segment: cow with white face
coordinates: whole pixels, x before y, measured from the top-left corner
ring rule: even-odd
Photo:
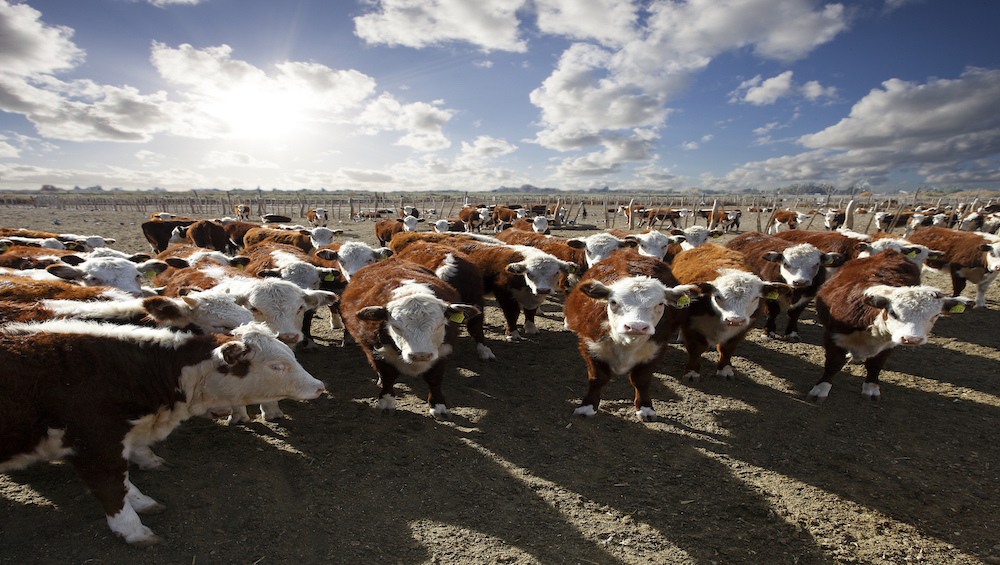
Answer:
[[[679,243],[682,250],[687,250],[696,247],[705,243],[711,238],[717,238],[721,236],[722,232],[718,230],[710,230],[703,226],[690,226],[685,229],[672,229],[670,234],[684,238]]]
[[[575,287],[565,304],[566,325],[578,336],[581,351],[588,368],[589,391],[573,414],[591,417],[597,414],[602,390],[613,376],[628,374],[635,389],[635,408],[637,417],[644,422],[657,419],[649,393],[652,374],[669,348],[668,344],[682,317],[679,308],[690,302],[690,297],[698,294],[696,287],[676,285],[665,264],[655,259],[634,254],[618,255],[598,264],[590,273],[597,278],[589,278]]]
[[[343,293],[342,313],[347,329],[364,351],[371,366],[378,373],[381,390],[376,409],[395,411],[394,384],[400,374],[414,377],[421,376],[429,386],[428,407],[430,415],[436,419],[447,418],[450,414],[441,387],[445,370],[458,337],[458,325],[480,312],[473,306],[459,303],[458,292],[429,270],[414,263],[393,258],[359,270]]]
[[[919,269],[901,253],[891,249],[847,262],[820,290],[816,302],[817,316],[824,328],[825,364],[822,376],[806,397],[820,403],[825,401],[832,387],[832,379],[849,359],[864,363],[867,373],[861,395],[874,400],[880,399],[879,373],[895,347],[899,345],[924,345],[936,320],[944,313],[960,313],[973,302],[968,297],[949,298],[937,288],[920,285]]]
[[[634,238],[622,239],[615,236],[609,233],[603,232],[580,238],[570,239],[567,243],[573,247],[582,247],[584,250],[587,264],[589,268],[601,261],[610,257],[612,253],[624,247],[635,247],[639,244]]]
[[[696,381],[701,377],[701,356],[712,346],[717,346],[719,357],[716,376],[733,379],[735,373],[731,365],[731,358],[737,346],[757,323],[763,312],[763,301],[789,294],[792,290],[785,284],[766,282],[751,271],[749,261],[739,252],[709,243],[678,253],[672,264],[673,273],[680,283],[697,285],[702,295],[693,301],[688,320],[680,327],[688,357],[683,380]]]
[[[392,251],[386,247],[373,248],[365,243],[358,241],[350,241],[342,244],[337,249],[333,246],[318,250],[313,254],[318,258],[328,261],[336,261],[342,276],[348,281],[356,272],[362,268],[388,258],[392,255]]]
[[[117,288],[137,297],[143,296],[142,284],[146,277],[151,278],[168,268],[167,263],[157,260],[150,260],[137,264],[125,259],[117,257],[96,257],[84,261],[74,266],[66,264],[51,264],[46,269],[49,273],[62,279],[79,282],[85,286],[109,286]]]
[[[917,266],[922,267],[929,258],[936,258],[943,254],[939,251],[931,250],[923,245],[912,243],[904,239],[894,238],[880,238],[870,242],[859,242],[857,247],[861,250],[856,254],[858,258],[868,257],[874,254],[887,249],[892,249],[901,253]]]

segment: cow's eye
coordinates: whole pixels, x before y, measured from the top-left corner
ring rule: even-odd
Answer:
[[[276,371],[283,371],[284,369],[284,365],[282,364],[272,364],[271,366],[270,364],[270,369]]]

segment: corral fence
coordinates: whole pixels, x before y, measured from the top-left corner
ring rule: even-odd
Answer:
[[[317,193],[251,194],[213,193],[199,194],[193,190],[193,195],[173,193],[104,195],[46,194],[0,194],[0,205],[9,208],[15,207],[93,211],[135,211],[145,215],[160,212],[197,216],[234,216],[237,203],[251,206],[251,214],[281,214],[299,221],[311,208],[325,208],[333,222],[359,221],[362,217],[395,216],[405,206],[414,206],[428,219],[454,217],[464,205],[519,205],[529,209],[562,210],[560,215],[548,214],[558,228],[602,228],[632,228],[631,223],[619,212],[626,207],[667,208],[693,210],[741,210],[751,229],[769,226],[775,210],[787,209],[810,213],[810,218],[802,229],[822,229],[822,218],[814,228],[814,220],[826,209],[845,209],[852,196],[809,196],[610,194],[589,195],[573,194],[514,194],[474,193],[439,195],[416,193],[352,196]],[[976,207],[979,199],[920,196],[916,194],[889,197],[878,195],[854,197],[855,205],[862,213],[897,212],[916,206],[953,207],[963,203]],[[696,214],[688,214],[681,219],[684,228],[706,219]],[[869,232],[862,224],[857,231]]]

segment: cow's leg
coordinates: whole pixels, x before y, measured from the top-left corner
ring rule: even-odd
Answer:
[[[731,365],[731,359],[738,344],[743,341],[752,326],[748,324],[747,329],[739,334],[724,342],[718,344],[717,348],[719,357],[716,376],[724,378],[728,380],[734,378],[735,374],[733,367]]]
[[[521,307],[513,296],[507,293],[496,290],[494,293],[495,298],[504,315],[506,323],[505,335],[508,341],[514,341],[520,338],[519,332],[517,330],[517,321],[521,311]]]
[[[866,379],[863,384],[862,395],[876,401],[880,399],[880,390],[878,377],[884,365],[895,348],[889,348],[874,356],[865,360],[864,364],[866,369]]]
[[[635,390],[634,404],[636,412],[636,416],[642,421],[649,422],[656,421],[657,414],[653,408],[651,398],[649,391],[651,385],[653,373],[660,363],[665,355],[668,347],[664,344],[660,353],[651,361],[637,365],[633,368],[630,374],[630,381]]]
[[[447,358],[441,358],[434,365],[423,374],[423,378],[427,384],[429,389],[428,398],[429,414],[434,418],[438,420],[447,419],[451,413],[447,406],[443,393],[442,388],[443,379],[448,360]]]
[[[306,310],[303,316],[302,332],[304,337],[300,345],[301,348],[306,350],[318,348],[318,346],[313,339],[311,332],[311,327],[314,316],[316,312],[316,309]]]
[[[833,341],[832,336],[829,332],[825,332],[824,338],[825,356],[824,372],[821,378],[807,394],[807,400],[815,400],[818,404],[825,401],[832,387],[832,378],[839,372],[846,362],[848,352],[844,349],[836,345]]]
[[[798,331],[798,321],[801,315],[811,301],[811,297],[803,297],[798,303],[794,304],[787,310],[788,322],[786,327],[785,336],[789,340],[797,342],[801,340]]]
[[[378,383],[381,388],[378,400],[376,404],[376,408],[383,413],[394,413],[396,408],[396,400],[394,394],[394,384],[398,377],[399,373],[397,369],[389,363],[379,360],[375,360],[375,366],[378,377]]]
[[[982,308],[986,307],[986,302],[985,295],[990,285],[997,277],[998,273],[993,271],[992,273],[987,273],[983,279],[976,283],[976,297],[974,306],[978,308]]]
[[[477,345],[477,354],[481,360],[496,360],[496,357],[491,350],[485,343],[484,326],[485,317],[483,313],[485,311],[484,304],[479,304],[480,313],[470,319],[467,326],[467,330]]]
[[[537,308],[533,309],[523,309],[525,321],[524,322],[524,330],[527,335],[536,335],[540,333],[535,324],[534,321],[537,310]]]
[[[149,470],[160,468],[166,461],[154,453],[149,446],[136,446],[128,455],[129,460],[137,464],[140,469]]]
[[[776,326],[777,318],[781,310],[780,303],[776,300],[772,300],[764,299],[766,311],[765,320],[765,327],[761,335],[766,338],[773,338],[776,334]]]
[[[149,528],[143,525],[132,503],[128,498],[131,488],[137,494],[134,498],[135,503],[144,509],[154,510],[158,503],[142,494],[128,481],[127,460],[114,452],[113,446],[103,448],[91,445],[84,445],[78,450],[86,455],[76,455],[69,459],[74,468],[104,509],[109,527],[115,534],[120,536],[129,544],[139,546],[148,546],[162,541]]]
[[[246,409],[246,406],[235,406],[227,420],[227,424],[232,425],[240,423],[247,423],[252,421],[252,419],[249,415]]]
[[[612,375],[609,366],[604,362],[594,358],[588,353],[584,351],[584,358],[587,364],[588,370],[588,390],[586,395],[578,408],[574,410],[574,414],[590,417],[596,415],[599,407],[601,397],[601,393],[604,387],[610,380]]]
[[[682,328],[682,338],[688,355],[688,359],[682,381],[696,381],[700,380],[700,376],[701,357],[708,349],[709,345],[705,337],[699,332],[684,328]]]
[[[953,296],[959,296],[966,286],[966,278],[960,273],[961,267],[954,263],[950,263],[950,272],[953,285]]]
[[[261,404],[260,407],[262,417],[267,421],[272,421],[282,419],[285,417],[283,412],[278,405],[277,401]]]

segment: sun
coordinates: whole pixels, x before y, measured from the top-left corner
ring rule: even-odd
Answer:
[[[252,86],[247,85],[231,89],[220,95],[205,109],[228,126],[226,137],[257,140],[286,140],[303,127],[306,121],[306,103],[296,93],[286,90]]]

